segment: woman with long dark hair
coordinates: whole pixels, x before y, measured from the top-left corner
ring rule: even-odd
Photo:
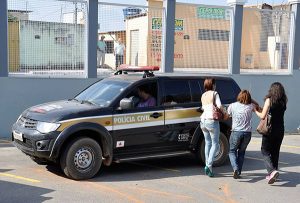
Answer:
[[[256,111],[257,116],[263,119],[267,116],[268,112],[271,116],[271,123],[272,127],[271,132],[267,135],[263,135],[262,140],[261,150],[264,160],[265,164],[268,174],[265,178],[268,180],[268,184],[273,184],[279,176],[278,167],[279,154],[281,145],[284,135],[284,114],[286,110],[287,98],[284,88],[281,83],[275,81],[271,86],[265,98],[264,108],[263,106],[262,112]]]

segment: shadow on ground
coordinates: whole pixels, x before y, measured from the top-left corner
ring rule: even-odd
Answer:
[[[16,183],[9,182],[0,180],[0,192],[1,202],[41,202],[52,199],[51,197],[43,197],[42,195],[55,191],[43,188],[32,186]]]
[[[108,167],[102,166],[99,172],[92,180],[94,182],[108,182],[131,181],[151,180],[174,177],[191,176],[204,175],[203,166],[197,161],[193,155],[149,160],[123,163],[118,164],[114,163]],[[242,174],[242,179],[238,180],[242,182],[253,183],[264,180],[266,175],[266,172],[261,153],[258,151],[247,151]],[[276,186],[295,187],[300,184],[300,173],[296,171],[287,170],[291,167],[295,167],[300,165],[300,163],[294,160],[300,160],[300,154],[281,152],[280,155],[280,162],[279,167],[285,169],[280,172],[280,177],[277,181],[283,184]],[[232,168],[228,159],[223,166],[214,168],[215,176],[214,178],[218,178],[225,177],[232,178]],[[59,166],[54,165],[50,165],[45,167],[51,172],[57,175],[65,177]],[[256,173],[257,170],[264,170],[260,173]]]

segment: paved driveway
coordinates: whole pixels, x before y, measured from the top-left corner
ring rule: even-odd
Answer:
[[[260,151],[261,136],[255,135],[251,141],[246,154],[242,179],[236,180],[232,179],[232,170],[228,161],[226,165],[214,169],[216,176],[212,179],[203,174],[203,166],[197,164],[193,157],[189,156],[115,164],[109,167],[104,167],[95,178],[85,181],[75,181],[65,178],[59,168],[52,166],[42,166],[35,163],[5,140],[0,141],[0,202],[63,202],[206,202],[290,202],[300,202],[300,135],[285,135],[280,157],[280,176],[278,182],[272,185],[268,185],[265,179],[266,172]]]

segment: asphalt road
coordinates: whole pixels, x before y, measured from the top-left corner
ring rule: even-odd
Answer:
[[[46,166],[38,165],[14,147],[8,141],[0,140],[0,203],[13,202],[92,202],[204,202],[253,202],[257,203],[264,202],[300,202],[300,135],[286,135],[281,149],[280,160],[280,175],[278,181],[272,185],[268,185],[265,179],[266,172],[260,151],[261,138],[257,135],[252,137],[246,156],[242,179],[236,180],[232,178],[232,170],[229,161],[222,167],[213,168],[216,175],[213,179],[204,175],[203,166],[199,165],[192,156],[188,156],[115,164],[109,167],[103,167],[95,178],[85,181],[75,181],[65,178],[60,169],[54,166]]]

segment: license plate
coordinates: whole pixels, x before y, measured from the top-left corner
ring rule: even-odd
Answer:
[[[14,139],[18,140],[23,142],[23,137],[22,133],[19,133],[15,131],[13,131],[13,135]]]

